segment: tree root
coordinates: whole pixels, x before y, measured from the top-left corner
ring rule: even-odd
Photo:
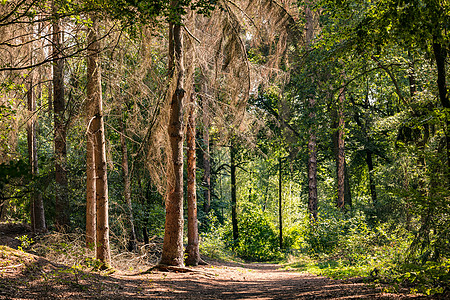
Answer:
[[[217,276],[211,273],[193,269],[182,266],[173,266],[161,264],[159,264],[154,266],[147,270],[137,274],[138,275],[150,274],[154,271],[169,272],[173,272],[188,273],[193,272],[191,273],[196,273],[211,277]]]

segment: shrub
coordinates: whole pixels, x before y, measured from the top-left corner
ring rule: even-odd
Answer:
[[[235,245],[234,250],[238,256],[247,260],[264,261],[273,260],[281,258],[281,253],[278,244],[278,236],[277,231],[267,215],[259,207],[254,204],[248,203],[244,203],[241,207],[242,209],[238,217],[239,239]],[[233,246],[231,226],[227,226],[228,230],[225,234],[228,246]]]

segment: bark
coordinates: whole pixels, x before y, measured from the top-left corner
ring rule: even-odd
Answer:
[[[62,36],[60,26],[60,22],[57,18],[53,22],[53,42],[52,47],[53,55],[56,60],[53,64],[53,98],[54,120],[55,175],[56,182],[55,205],[55,225],[57,229],[63,231],[69,228],[70,225],[68,193],[67,166],[66,132],[64,117],[65,111],[64,86],[63,76],[64,68],[64,60],[61,53],[62,45]],[[54,12],[56,13],[56,7],[53,7]]]
[[[166,211],[165,230],[162,254],[160,265],[184,266],[183,251],[183,148],[183,103],[185,95],[185,91],[183,87],[184,72],[183,59],[183,47],[182,28],[180,24],[169,23],[169,71],[173,73],[176,69],[176,79],[171,76],[176,82],[176,90],[172,96],[170,108],[170,117],[168,133],[170,139],[171,157],[171,162],[173,166],[173,181],[169,185],[169,193],[166,202]],[[173,6],[177,4],[174,0],[171,4]]]
[[[123,193],[125,201],[127,205],[129,222],[130,222],[130,239],[128,247],[130,251],[136,251],[137,240],[136,236],[132,206],[131,197],[131,185],[129,176],[129,172],[128,153],[127,146],[125,138],[126,133],[125,122],[123,118],[123,114],[121,113],[120,129],[121,129],[120,139],[122,156],[122,175],[123,179],[124,189]]]
[[[95,177],[94,154],[94,135],[91,126],[88,125],[86,146],[87,148],[87,158],[86,167],[87,178],[86,187],[86,223],[86,247],[91,248],[96,248],[96,212],[95,189]],[[88,115],[92,115],[91,113]],[[89,123],[91,123],[89,119]]]
[[[279,190],[278,188],[279,196],[279,244],[281,250],[283,247],[283,233],[282,214],[282,167],[281,156],[279,159]]]
[[[197,217],[197,208],[196,185],[196,149],[195,138],[196,134],[195,109],[195,97],[192,92],[191,97],[187,128],[186,132],[187,148],[187,192],[188,218],[188,244],[186,250],[186,265],[197,266],[200,260],[199,247],[198,222]]]
[[[231,141],[230,152],[230,159],[231,193],[231,199],[232,221],[233,243],[233,249],[238,242],[239,236],[237,216],[237,206],[236,183],[236,160],[235,156],[236,154],[236,150],[234,144],[234,137]]]
[[[317,153],[316,136],[314,128],[315,124],[315,112],[314,114],[315,102],[314,95],[310,95],[308,104],[311,111],[309,115],[311,126],[309,129],[308,154],[308,210],[313,219],[317,219],[317,208],[318,204],[317,191]],[[306,33],[305,44],[308,49],[314,34],[314,17],[309,5],[307,3],[305,8],[306,24]]]
[[[27,126],[27,135],[28,149],[29,161],[31,169],[31,173],[34,179],[38,174],[38,167],[37,144],[36,138],[37,124],[35,119],[36,107],[36,103],[33,90],[33,71],[29,76],[27,98],[28,109],[30,116]],[[46,225],[42,194],[37,190],[36,185],[32,187],[30,208],[31,212],[31,223],[33,232],[37,232],[41,233],[47,231]]]
[[[337,201],[336,206],[341,209],[345,209],[345,159],[344,128],[345,124],[343,111],[344,97],[344,90],[343,87],[340,91],[337,112],[337,116],[338,120],[335,135],[335,156],[336,162],[337,184]]]
[[[202,117],[203,115],[203,139],[204,143],[203,160],[203,165],[204,171],[203,180],[204,193],[203,191],[204,199],[204,212],[207,213],[210,211],[211,203],[211,167],[210,154],[210,150],[209,121],[208,104],[206,100],[207,99],[203,99],[202,104],[203,112]]]
[[[106,146],[103,115],[101,83],[101,71],[99,57],[100,45],[97,37],[98,27],[97,21],[94,18],[92,27],[89,27],[88,34],[87,81],[87,91],[88,101],[92,106],[92,112],[90,124],[93,135],[94,149],[95,190],[96,212],[96,258],[102,262],[102,268],[109,268],[111,263],[110,257],[109,234],[108,207],[107,165],[106,164]]]

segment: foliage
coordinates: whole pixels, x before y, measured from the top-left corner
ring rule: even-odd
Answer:
[[[226,244],[224,237],[226,233],[226,226],[223,226],[218,220],[213,211],[211,211],[205,218],[208,225],[208,230],[201,233],[200,238],[200,244],[199,249],[202,254],[213,259],[224,260],[234,260],[233,254],[227,249]]]
[[[232,237],[232,233],[229,225],[227,233],[225,231],[225,237],[229,248],[234,248],[234,252],[240,257],[249,260],[263,261],[280,259],[281,255],[278,243],[278,236],[274,224],[270,220],[266,213],[262,212],[256,205],[249,203],[244,203],[240,205],[239,220],[238,218],[239,238],[237,243],[233,244]]]

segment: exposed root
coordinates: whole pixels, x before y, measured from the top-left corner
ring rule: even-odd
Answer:
[[[199,274],[204,275],[210,277],[215,277],[216,275],[211,273],[198,270],[181,266],[172,266],[161,264],[159,264],[152,267],[146,271],[136,274],[137,275],[149,274],[153,272],[153,271],[170,272],[190,273],[190,272]]]

